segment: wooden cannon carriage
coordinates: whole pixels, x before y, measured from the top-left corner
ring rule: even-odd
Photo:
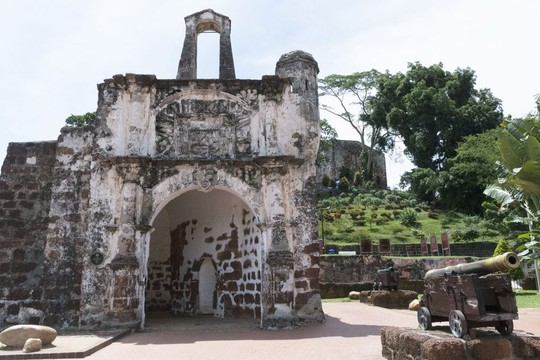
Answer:
[[[518,314],[515,296],[512,290],[510,277],[505,274],[495,274],[496,272],[519,268],[519,260],[516,254],[508,252],[502,255],[485,260],[428,271],[424,277],[425,289],[417,315],[419,324],[422,329],[427,330],[431,328],[433,322],[449,321],[450,330],[455,337],[462,337],[467,334],[470,328],[494,326],[500,334],[509,335],[513,330],[513,320],[518,318]]]

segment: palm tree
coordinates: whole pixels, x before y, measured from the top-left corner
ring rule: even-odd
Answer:
[[[540,278],[538,272],[538,260],[540,256],[540,242],[534,240],[538,230],[540,215],[540,120],[533,117],[503,122],[498,135],[498,143],[501,150],[501,173],[497,183],[487,188],[483,193],[502,203],[501,208],[515,202],[526,212],[527,218],[521,220],[529,225],[529,233],[519,236],[531,240],[524,246],[524,250],[519,254],[524,259],[530,259],[534,260],[538,292],[540,293]]]

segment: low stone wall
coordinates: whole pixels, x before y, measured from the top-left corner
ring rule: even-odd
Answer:
[[[322,298],[340,298],[347,297],[351,291],[359,291],[357,292],[372,290],[373,288],[373,282],[365,283],[340,283],[326,282],[324,283],[320,283],[320,292]]]
[[[432,269],[455,265],[465,262],[473,261],[473,258],[444,258],[422,259],[397,258],[389,259],[378,256],[324,256],[320,258],[320,289],[322,298],[328,298],[347,297],[350,291],[364,291],[373,289],[373,283],[376,278],[377,270],[393,266],[397,268],[400,274],[400,279],[398,287],[399,290],[411,290],[421,294],[424,289],[423,278],[426,272]]]
[[[333,245],[325,245],[326,253],[331,249],[337,254],[340,251],[356,251],[357,254],[364,256],[378,255],[383,256],[406,257],[411,257],[426,256],[422,251],[420,243],[412,244],[391,244],[390,253],[381,253],[378,245],[375,240],[372,246],[372,251],[367,253],[362,253],[360,244],[339,246]],[[428,255],[441,255],[482,257],[490,257],[492,256],[497,244],[494,242],[481,242],[459,243],[451,243],[449,252],[443,252],[442,245],[437,243],[437,250],[431,251],[431,244],[427,243]]]
[[[540,337],[532,336],[523,333],[506,336],[502,336],[490,331],[477,331],[477,338],[469,340],[458,339],[447,333],[440,331],[424,331],[413,329],[390,327],[382,327],[381,332],[382,356],[390,360],[404,359],[421,360],[458,360],[462,359],[473,360],[520,359],[540,359]]]
[[[420,259],[398,258],[384,258],[374,255],[372,256],[322,256],[320,259],[320,281],[324,283],[354,283],[356,284],[371,283],[375,282],[377,270],[390,267],[397,267],[400,273],[400,279],[413,280],[422,280],[426,272],[432,269],[456,265],[465,262],[472,262],[473,258],[428,258]]]
[[[390,291],[382,290],[375,291],[363,291],[359,293],[359,301],[363,303],[372,304],[370,305],[391,309],[408,309],[410,302],[416,299],[418,295],[416,292],[407,290]]]

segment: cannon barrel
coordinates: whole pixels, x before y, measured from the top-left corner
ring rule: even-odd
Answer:
[[[514,252],[508,252],[501,255],[487,259],[469,263],[465,263],[447,267],[440,269],[435,269],[428,271],[425,275],[424,280],[437,277],[441,277],[445,275],[460,274],[468,274],[475,273],[473,274],[483,275],[500,271],[515,269],[519,267],[519,258]]]

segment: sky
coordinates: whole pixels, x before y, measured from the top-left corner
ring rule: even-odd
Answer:
[[[540,93],[540,0],[331,0],[224,0],[220,1],[148,0],[1,0],[0,27],[0,162],[4,160],[8,142],[56,140],[67,116],[95,111],[97,107],[97,84],[118,73],[154,74],[161,79],[175,79],[185,32],[184,16],[209,8],[230,18],[232,22],[231,38],[237,79],[259,79],[264,75],[274,74],[276,62],[282,54],[295,50],[303,50],[312,54],[319,64],[321,78],[331,74],[347,74],[374,69],[393,73],[406,71],[408,63],[418,61],[427,66],[442,62],[446,71],[469,67],[476,72],[477,88],[488,88],[501,100],[505,115],[523,116],[535,110],[534,95]],[[218,71],[217,34],[201,34],[199,38],[199,78],[216,78]],[[388,186],[396,187],[401,174],[412,167],[411,163],[398,151],[387,157]],[[344,123],[321,110],[321,117],[329,119],[341,139],[358,140],[358,136]]]

